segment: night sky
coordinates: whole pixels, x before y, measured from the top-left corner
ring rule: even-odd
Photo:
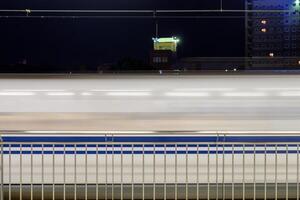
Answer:
[[[152,38],[155,34],[153,19],[56,19],[27,19],[25,18],[11,19],[0,18],[0,64],[14,64],[26,59],[28,63],[39,65],[97,65],[114,62],[124,57],[132,57],[147,60],[150,51],[152,47]],[[178,36],[181,40],[178,53],[179,57],[206,56],[244,56],[244,18],[234,19],[223,18],[225,19],[167,19],[159,20],[160,29],[159,36]],[[218,9],[219,1],[211,0],[135,0],[30,0],[23,1],[16,0],[0,0],[0,9],[118,9]],[[243,0],[224,0],[224,9],[243,9],[244,4]]]

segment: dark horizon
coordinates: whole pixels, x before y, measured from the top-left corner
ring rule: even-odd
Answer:
[[[37,65],[66,65],[73,66],[88,65],[95,66],[107,63],[114,63],[123,58],[132,58],[147,62],[152,48],[152,39],[155,35],[155,20],[142,18],[140,19],[122,19],[118,18],[110,19],[103,19],[96,18],[82,19],[42,18],[0,18],[0,28],[1,26],[0,39],[1,44],[0,51],[0,64],[11,64],[22,63],[25,59],[28,64]],[[178,57],[225,57],[244,56],[244,43],[245,35],[243,18],[227,18],[219,19],[159,19],[159,36],[163,37],[176,36],[180,38],[181,42],[178,49]],[[21,2],[14,0],[0,3],[0,8],[5,9],[23,9],[27,8],[34,9],[217,9],[219,5],[219,1],[202,2],[191,0],[183,2],[181,1],[175,1],[171,4],[159,1],[151,1],[142,3],[139,1],[133,1],[125,3],[119,0],[111,1],[92,1],[88,3],[76,1],[52,1],[48,3],[37,3],[33,1]],[[244,5],[243,1],[228,0],[224,2],[224,9],[242,9]]]

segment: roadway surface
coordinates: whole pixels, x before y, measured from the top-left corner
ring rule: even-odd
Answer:
[[[136,76],[124,75],[118,76],[104,75],[102,76],[20,76],[0,77],[0,130],[169,130],[182,130],[243,131],[300,131],[300,75],[231,75],[167,76],[150,76],[142,75]]]

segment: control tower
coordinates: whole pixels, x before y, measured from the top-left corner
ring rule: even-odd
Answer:
[[[150,60],[151,65],[156,68],[159,69],[172,69],[172,64],[176,63],[177,57],[177,49],[178,43],[181,41],[176,37],[164,37],[160,38],[153,38],[153,49],[151,53]]]

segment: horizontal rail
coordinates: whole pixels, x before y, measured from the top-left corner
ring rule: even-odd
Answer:
[[[98,130],[92,131],[82,131],[72,130],[68,131],[56,130],[23,130],[25,131],[19,130],[0,130],[0,134],[5,135],[25,135],[23,134],[32,135],[70,135],[75,136],[84,134],[89,135],[112,135],[110,134],[117,135],[139,135],[143,134],[164,135],[183,135],[181,134],[188,135],[228,135],[226,136],[233,135],[268,135],[272,136],[277,135],[281,135],[285,136],[290,135],[300,135],[300,130],[290,131],[267,131],[263,130],[251,131],[192,131],[188,130],[174,131],[155,131],[157,130],[149,131],[129,131],[131,130],[125,131],[118,131],[110,130],[100,131],[102,130],[96,131]]]

